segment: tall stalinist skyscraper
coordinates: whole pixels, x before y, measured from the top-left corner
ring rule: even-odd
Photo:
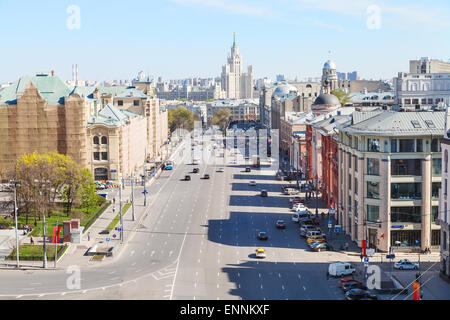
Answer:
[[[222,87],[225,92],[225,97],[231,99],[246,99],[253,98],[253,89],[254,85],[253,74],[253,69],[250,64],[247,68],[247,72],[242,74],[242,69],[241,58],[239,54],[239,50],[236,44],[236,38],[234,32],[234,36],[233,45],[230,54],[227,60],[227,64],[222,67],[221,81]]]

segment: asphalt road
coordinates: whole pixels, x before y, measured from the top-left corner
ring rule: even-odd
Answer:
[[[207,300],[225,299],[262,300],[326,300],[343,299],[343,294],[337,287],[337,279],[326,280],[326,272],[329,262],[340,261],[359,261],[359,257],[352,259],[342,254],[331,252],[314,253],[309,251],[304,240],[299,237],[298,224],[291,221],[288,206],[288,197],[281,194],[280,182],[276,181],[273,171],[257,170],[245,174],[243,165],[203,164],[196,166],[188,164],[191,157],[189,144],[184,152],[178,154],[174,171],[164,171],[160,178],[150,187],[149,208],[137,232],[126,232],[126,244],[120,255],[111,262],[100,262],[97,266],[81,267],[81,287],[73,289],[68,288],[67,282],[71,275],[64,270],[56,271],[0,271],[0,297],[6,299],[180,299]],[[257,247],[264,247],[267,252],[267,258],[259,260],[253,256]],[[192,181],[183,181],[185,174],[190,173],[194,167],[200,167],[200,173],[191,175]],[[270,237],[267,241],[257,240],[257,231],[266,231]],[[286,222],[287,228],[283,230],[276,229],[275,222],[280,218]],[[259,195],[261,188],[269,191],[269,197],[263,198]],[[136,203],[141,203],[143,195],[137,192]],[[212,177],[208,180],[200,178],[207,172]],[[255,180],[258,186],[248,186],[249,180]],[[225,172],[217,172],[218,167],[223,167]],[[215,162],[224,160],[219,156]],[[185,161],[180,161],[179,156],[184,157]]]

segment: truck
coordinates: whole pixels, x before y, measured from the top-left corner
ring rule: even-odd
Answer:
[[[255,168],[259,168],[260,166],[260,156],[258,155],[254,155],[252,158],[252,166]]]

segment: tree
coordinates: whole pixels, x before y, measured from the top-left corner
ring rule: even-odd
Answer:
[[[182,128],[189,131],[193,129],[194,125],[194,116],[193,112],[182,106],[177,107],[179,108],[169,110],[168,117],[169,129],[170,127],[171,132],[173,132],[178,128]]]
[[[231,110],[229,109],[219,109],[214,115],[212,119],[212,124],[214,125],[218,125],[220,129],[224,130],[228,125],[231,119]]]
[[[331,94],[335,95],[338,99],[341,105],[342,106],[346,106],[344,105],[351,102],[350,95],[350,93],[346,92],[344,89],[338,88],[340,89],[332,90],[331,89]]]

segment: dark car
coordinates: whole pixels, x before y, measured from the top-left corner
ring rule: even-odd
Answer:
[[[203,178],[206,179],[210,179],[210,175],[209,174],[205,174]]]
[[[261,190],[261,197],[268,197],[268,193],[267,190]]]
[[[284,221],[282,220],[277,220],[276,224],[276,228],[281,229],[285,229],[286,227],[286,225]]]
[[[374,300],[378,300],[378,297],[374,294],[372,294],[365,290],[356,288],[354,289],[352,289],[346,292],[345,297],[348,300],[358,300],[365,299]]]
[[[190,181],[191,179],[190,175],[186,174],[188,175],[185,175],[185,181]]]
[[[266,232],[259,232],[257,236],[259,240],[268,240],[268,236]]]
[[[350,290],[355,289],[368,290],[368,288],[364,285],[360,283],[356,282],[348,282],[342,286],[341,289],[345,292],[349,291]]]
[[[311,250],[316,252],[327,251],[332,251],[332,247],[327,243],[323,242],[322,243],[318,243],[318,244],[312,247],[311,246]]]
[[[245,172],[251,172],[251,168],[250,167],[246,167],[245,170]]]
[[[344,278],[340,279],[338,283],[338,287],[341,288],[347,283],[351,282],[355,282],[361,284],[362,284],[362,282],[353,278],[349,277]]]
[[[199,168],[194,168],[193,171],[193,173],[198,173],[199,172]]]

